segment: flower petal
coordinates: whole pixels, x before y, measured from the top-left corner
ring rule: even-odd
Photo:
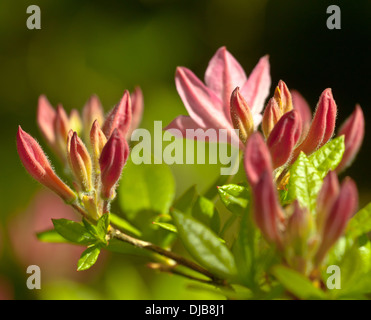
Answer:
[[[128,133],[128,136],[131,136],[131,134],[139,125],[142,119],[143,111],[144,108],[143,95],[142,91],[140,87],[136,87],[131,95],[132,115],[131,126]]]
[[[56,116],[56,112],[49,102],[45,95],[41,95],[38,100],[37,121],[40,130],[49,145],[54,146],[55,140],[54,124]]]
[[[200,127],[191,117],[182,115],[176,118],[167,126],[163,129],[169,131],[173,135],[178,138],[188,138],[196,140],[199,138],[203,141],[222,143],[228,143],[237,146],[239,145],[239,140],[238,136],[233,128],[221,128],[221,130],[218,128],[214,128]],[[240,147],[244,146],[241,143]]]
[[[172,134],[177,137],[181,138],[185,138],[187,128],[188,129],[196,129],[201,127],[189,116],[179,115],[181,116],[176,117],[169,125],[164,128],[164,130],[177,129],[170,132],[172,133]],[[179,129],[179,132],[175,131]]]
[[[252,113],[261,113],[266,99],[269,94],[271,83],[270,71],[269,56],[267,55],[262,57],[251,73],[248,79],[242,87],[241,92],[248,104],[251,108]]]
[[[229,116],[229,110],[230,98],[231,94],[235,87],[243,85],[247,80],[246,74],[241,66],[237,60],[227,51],[226,47],[220,47],[210,61],[205,74],[205,82],[208,88],[210,88],[219,98],[223,103],[225,114]]]
[[[195,76],[193,72],[186,68],[182,67],[177,67],[175,81],[178,92],[191,118],[201,127],[220,128],[230,128],[231,124],[227,119],[223,111],[221,100],[217,97],[213,91],[209,89]]]
[[[293,103],[294,108],[298,111],[301,117],[303,126],[303,134],[304,136],[307,132],[310,126],[310,124],[312,120],[312,113],[308,103],[307,102],[304,98],[299,92],[295,90],[291,90],[291,95]]]
[[[350,165],[353,161],[358,153],[363,141],[365,130],[365,121],[362,109],[358,103],[350,117],[348,117],[344,123],[340,128],[338,136],[345,135],[345,151],[342,159],[340,163],[336,169],[336,172],[340,172]]]

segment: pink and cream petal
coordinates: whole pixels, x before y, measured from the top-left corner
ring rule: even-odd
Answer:
[[[249,105],[253,114],[261,113],[264,106],[265,101],[269,94],[271,84],[270,69],[269,58],[267,54],[266,56],[262,57],[251,73],[248,79],[245,83],[241,89],[241,92],[244,97]]]
[[[201,127],[227,127],[232,126],[226,118],[222,110],[222,104],[221,100],[196,77],[193,72],[186,68],[182,67],[178,67],[176,73],[175,81],[178,92],[191,118]]]
[[[229,105],[230,97],[232,92],[237,86],[241,87],[247,80],[246,74],[241,66],[237,60],[233,57],[231,53],[227,51],[226,47],[220,47],[210,61],[205,74],[205,80],[206,86],[214,92],[223,102],[225,113],[229,118]]]
[[[295,90],[291,90],[291,95],[294,109],[296,109],[299,113],[301,117],[303,126],[303,134],[304,136],[307,132],[310,126],[310,124],[312,120],[312,112],[307,102],[304,98],[299,92]]]

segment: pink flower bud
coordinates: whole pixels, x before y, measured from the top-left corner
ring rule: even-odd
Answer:
[[[234,128],[239,130],[239,136],[243,144],[245,144],[248,138],[254,131],[254,124],[251,112],[249,107],[246,101],[242,96],[239,91],[239,87],[236,87],[234,91],[232,92],[230,102],[230,112],[231,118]]]
[[[311,216],[309,210],[306,208],[301,208],[297,200],[293,204],[293,211],[291,215],[288,220],[287,225],[285,236],[287,245],[293,247],[297,253],[297,254],[302,253],[307,245],[307,241],[311,230]]]
[[[106,119],[103,125],[103,131],[108,139],[116,127],[120,131],[121,135],[126,139],[127,134],[131,126],[132,114],[131,100],[129,92],[126,90],[121,100],[118,105],[111,110]]]
[[[244,156],[244,165],[246,174],[251,187],[255,186],[263,172],[267,172],[272,181],[272,170],[273,172],[271,157],[267,146],[266,145],[262,136],[259,132],[254,132],[247,141]]]
[[[112,199],[114,196],[114,190],[115,186],[119,179],[123,168],[127,160],[129,153],[129,149],[128,145],[126,141],[122,136],[116,127],[103,149],[99,161],[101,171],[102,193],[103,198],[108,199]]]
[[[90,141],[95,170],[100,173],[99,159],[102,151],[104,147],[107,142],[107,139],[103,132],[100,128],[98,121],[99,120],[95,120],[92,126],[90,133]]]
[[[301,133],[301,118],[296,110],[293,110],[284,114],[275,126],[271,132],[267,140],[267,145],[269,149],[272,159],[273,163],[273,170],[283,165],[291,158],[292,152],[298,141],[300,137]]]
[[[295,202],[286,208],[286,211],[292,211],[292,212],[287,221],[287,226],[284,235],[284,252],[285,262],[292,268],[303,274],[307,274],[311,264],[308,258],[312,256],[313,248],[316,244],[315,239],[317,238],[312,236],[313,225],[312,222],[312,217],[308,209],[301,207],[296,199]]]
[[[362,144],[364,136],[365,124],[364,116],[361,107],[358,105],[356,105],[355,109],[351,115],[344,123],[341,127],[338,133],[338,136],[344,135],[345,137],[344,144],[345,142],[345,149],[343,157],[340,163],[336,169],[337,172],[341,172],[352,163],[356,156]]]
[[[265,138],[267,139],[270,133],[273,129],[276,124],[282,116],[282,112],[278,105],[276,100],[273,98],[271,98],[268,103],[264,111],[262,122],[262,128]]]
[[[45,95],[41,95],[38,100],[37,121],[38,125],[41,132],[47,143],[53,148],[55,147],[55,130],[54,126],[55,124],[56,112],[47,99]]]
[[[309,129],[312,119],[312,113],[308,103],[307,102],[304,98],[299,92],[295,90],[291,90],[292,101],[294,109],[298,111],[300,115],[302,122],[302,137],[306,135]]]
[[[287,86],[284,81],[280,80],[275,90],[274,97],[283,115],[284,114],[292,110],[293,107],[292,102],[291,94]]]
[[[103,125],[104,119],[104,112],[101,103],[99,99],[96,95],[92,95],[86,103],[83,109],[82,113],[82,117],[84,132],[84,136],[87,142],[89,140],[88,137],[89,137],[91,128],[94,121],[97,120],[100,127]]]
[[[358,193],[356,185],[352,179],[346,178],[342,184],[337,198],[334,202],[325,219],[321,235],[321,242],[316,255],[316,262],[320,263],[323,259],[326,253],[340,237],[343,233],[350,218],[356,211],[358,206]]]
[[[317,211],[316,219],[317,229],[322,231],[325,222],[332,207],[335,201],[338,197],[340,189],[338,178],[334,171],[330,171],[324,179],[323,184],[319,193],[318,192],[317,201],[316,213]]]
[[[264,171],[259,177],[258,181],[252,189],[253,195],[253,216],[256,224],[264,236],[268,241],[276,244],[280,248],[282,244],[282,237],[280,229],[280,220],[283,215],[283,213],[278,200],[277,194],[270,172]]]
[[[59,151],[60,154],[64,155],[66,150],[68,131],[69,133],[70,127],[69,120],[65,110],[64,109],[61,105],[58,105],[57,108],[56,113],[55,122],[54,126],[56,139],[57,147]]]
[[[74,131],[77,132],[78,136],[81,133],[83,125],[82,122],[81,118],[78,111],[76,109],[72,109],[70,113],[69,122],[69,128]]]
[[[33,178],[59,195],[64,200],[67,202],[73,202],[76,198],[76,194],[63,182],[60,179],[55,173],[51,166],[49,161],[40,146],[35,139],[19,127],[17,134],[17,148],[21,161],[25,168]]]
[[[67,141],[67,157],[71,170],[74,175],[79,186],[81,190],[85,192],[89,192],[92,188],[92,164],[90,156],[84,144],[81,139],[77,135],[77,133],[70,130]]]
[[[129,137],[133,131],[138,128],[140,123],[142,119],[144,105],[143,100],[143,95],[142,91],[140,87],[136,87],[131,95],[132,115],[131,127],[128,133]]]
[[[324,145],[332,136],[334,132],[337,111],[337,107],[332,95],[331,89],[327,89],[323,91],[320,97],[313,120],[310,127],[307,135],[304,139],[302,143],[295,149],[293,159],[292,157],[291,162],[294,162],[302,150],[306,155],[309,155]]]

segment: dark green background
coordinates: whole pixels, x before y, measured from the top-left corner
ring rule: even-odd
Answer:
[[[321,93],[326,87],[331,87],[338,106],[338,125],[351,113],[356,103],[361,103],[366,119],[366,135],[362,150],[353,166],[346,173],[356,180],[360,190],[362,203],[370,200],[370,181],[371,176],[369,131],[367,125],[370,117],[371,65],[371,1],[365,0],[328,2],[330,1],[234,0],[190,0],[60,1],[21,1],[1,0],[0,5],[0,132],[1,140],[0,217],[4,250],[0,258],[0,271],[13,288],[14,297],[36,297],[24,288],[25,271],[11,252],[8,236],[12,231],[8,226],[13,217],[22,213],[40,188],[24,171],[16,153],[15,138],[18,124],[41,141],[35,120],[39,94],[45,93],[52,104],[62,103],[67,110],[74,108],[81,109],[90,95],[96,93],[100,98],[107,112],[120,98],[124,90],[140,85],[144,93],[145,107],[142,127],[152,129],[154,120],[162,120],[165,126],[177,115],[186,113],[174,86],[174,73],[177,66],[187,66],[202,79],[209,60],[219,47],[225,45],[249,73],[262,55],[270,54],[272,82],[271,94],[279,79],[283,79],[289,87],[299,90],[314,108]],[[166,275],[148,286],[153,290],[138,290],[148,276],[144,268],[139,270],[124,262],[115,272],[122,274],[122,270],[127,269],[124,281],[133,280],[121,298],[149,298],[190,297],[182,282],[171,282],[179,296],[167,291],[170,285]],[[215,175],[217,170],[185,166],[174,169],[178,193],[195,182],[202,186]],[[27,30],[26,25],[26,9],[31,3],[41,7],[41,30]],[[328,30],[326,8],[331,4],[338,4],[341,9],[341,30]],[[67,285],[61,291],[55,287],[37,297],[60,298]]]

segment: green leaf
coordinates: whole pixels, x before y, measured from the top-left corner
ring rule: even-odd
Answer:
[[[345,151],[344,136],[341,136],[333,139],[326,144],[314,153],[310,155],[309,159],[312,164],[317,170],[320,177],[322,180],[326,176],[329,170],[333,170],[337,167],[341,160]]]
[[[250,215],[245,214],[241,220],[240,226],[237,238],[233,246],[233,252],[235,259],[238,271],[239,276],[243,284],[250,288],[255,288],[257,283],[256,274],[256,241],[257,239],[256,234],[256,230],[253,225]]]
[[[194,203],[198,197],[198,195],[195,184],[188,189],[174,202],[173,207],[178,210],[184,213],[185,214],[190,214],[192,208],[194,204]]]
[[[65,219],[52,219],[53,224],[56,231],[57,232],[68,241],[79,244],[84,244],[86,245],[94,243],[96,239],[83,225],[74,221],[69,220]]]
[[[136,236],[141,237],[142,235],[141,231],[140,231],[132,225],[129,222],[115,214],[111,213],[110,214],[110,222],[114,225],[126,231],[131,233]]]
[[[213,202],[210,200],[202,196],[199,196],[195,202],[192,209],[192,216],[202,223],[206,226],[211,228],[215,233],[218,233],[220,228],[220,221],[219,214],[215,207]]]
[[[351,298],[367,293],[371,293],[371,245],[369,241],[365,246],[359,247],[357,243],[354,243],[346,252],[342,260],[339,264],[339,267],[341,271],[341,290],[332,290],[332,296],[344,298],[350,297]]]
[[[100,240],[100,236],[98,235],[98,231],[95,225],[94,225],[88,221],[84,218],[82,219],[83,225],[88,232],[95,238],[93,239]]]
[[[83,219],[83,224],[86,229],[96,240],[96,242],[99,242],[103,244],[107,245],[106,235],[108,230],[109,223],[110,221],[109,214],[103,214],[98,220],[95,225],[89,222],[85,219]]]
[[[325,293],[321,290],[315,287],[306,277],[299,273],[293,270],[288,268],[281,265],[278,265],[272,268],[272,273],[277,279],[286,289],[297,297],[301,299],[308,299],[313,300],[326,299]]]
[[[95,246],[88,247],[82,254],[78,262],[77,271],[81,271],[86,270],[93,266],[96,262],[98,258],[100,252],[100,248],[101,247],[93,245]]]
[[[352,217],[348,224],[346,232],[346,237],[350,239],[355,239],[360,236],[371,231],[371,203],[370,203],[362,209]]]
[[[119,205],[129,220],[132,221],[140,211],[152,211],[158,213],[168,213],[170,207],[172,203],[175,193],[175,182],[170,168],[165,164],[142,164],[138,165],[133,163],[132,161],[128,161],[125,167],[118,191]]]
[[[315,210],[317,194],[320,189],[322,184],[322,180],[319,175],[317,170],[311,163],[305,154],[301,152],[298,158],[292,166],[290,170],[290,176],[288,188],[288,195],[289,199],[293,200],[297,199],[301,205],[301,206],[309,208],[312,212]]]
[[[262,238],[261,234],[256,227],[251,215],[251,207],[248,203],[248,206],[240,221],[240,229],[239,227],[237,238],[233,245],[233,252],[238,270],[239,282],[253,291],[261,292],[261,282],[267,270],[273,265],[277,263],[279,258],[274,247],[262,247]]]
[[[227,208],[229,210],[233,213],[238,214],[242,214],[247,206],[248,202],[248,193],[249,193],[247,188],[243,186],[235,184],[229,184],[218,187],[218,193],[220,198],[222,202]]]
[[[174,210],[172,214],[175,224],[178,230],[178,234],[185,247],[193,257],[197,261],[211,272],[223,278],[230,278],[236,276],[236,268],[234,258],[229,250],[210,229],[200,222],[199,222],[192,217],[185,215],[178,211]]]
[[[67,240],[58,233],[55,229],[50,229],[52,230],[48,230],[41,232],[37,233],[36,235],[38,239],[39,240],[43,242],[50,243],[69,243],[69,241]]]
[[[187,284],[187,289],[201,291],[203,291],[225,296],[227,299],[234,300],[247,300],[254,299],[253,293],[248,289],[245,287],[241,287],[229,289],[221,287],[217,288],[218,287],[213,287],[207,286],[203,284],[197,283],[192,283],[188,285]]]
[[[106,243],[106,237],[108,230],[108,229],[110,222],[110,214],[103,214],[98,220],[97,222],[97,226],[96,227],[99,238],[105,243]]]
[[[172,224],[169,223],[159,222],[154,221],[153,224],[158,226],[166,230],[176,233],[178,232],[177,228]]]

